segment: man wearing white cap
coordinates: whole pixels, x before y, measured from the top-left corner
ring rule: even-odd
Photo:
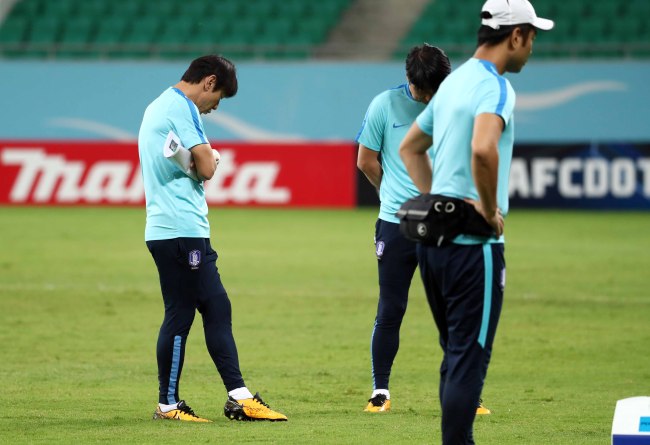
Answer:
[[[488,0],[482,7],[478,44],[474,56],[447,77],[432,100],[409,130],[400,147],[400,154],[413,181],[420,191],[472,206],[494,230],[492,237],[479,237],[462,233],[444,246],[419,245],[418,252],[419,265],[427,296],[440,336],[440,343],[444,353],[440,371],[439,393],[442,411],[442,443],[446,445],[474,444],[472,428],[476,410],[486,374],[502,303],[505,284],[504,219],[508,212],[508,183],[514,139],[513,112],[516,94],[503,73],[521,71],[532,52],[533,43],[538,30],[550,30],[554,25],[553,21],[539,18],[528,0]],[[432,168],[426,153],[432,142],[434,147]]]

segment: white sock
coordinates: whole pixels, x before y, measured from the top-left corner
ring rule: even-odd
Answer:
[[[158,405],[160,409],[163,413],[165,413],[177,408],[177,404],[172,404],[168,405],[159,403]]]
[[[249,391],[247,387],[240,387],[228,392],[228,395],[232,397],[236,400],[248,399],[253,398],[253,394]]]
[[[390,395],[389,390],[385,389],[377,389],[375,390],[374,390],[371,396],[371,398],[373,398],[377,395],[380,394],[384,394],[389,401],[390,399]]]

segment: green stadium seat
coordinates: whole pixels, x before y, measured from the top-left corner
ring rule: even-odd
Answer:
[[[179,6],[176,12],[177,16],[184,16],[193,17],[196,19],[202,18],[206,13],[208,9],[207,6],[207,2],[204,0],[184,0]]]
[[[100,46],[105,45],[113,45],[123,41],[127,29],[130,23],[126,19],[119,16],[110,16],[105,19],[100,21],[98,27],[97,31],[94,36],[93,41],[95,44]]]
[[[606,40],[607,32],[605,19],[593,17],[588,19],[586,17],[576,23],[574,28],[575,36],[575,40],[581,42],[600,42]]]
[[[624,6],[626,9],[628,16],[633,16],[644,17],[648,20],[650,20],[650,1],[646,0],[629,0],[626,2],[624,2]]]
[[[254,41],[264,44],[278,45],[283,44],[289,41],[294,33],[294,23],[292,20],[285,18],[280,18],[273,20],[264,22],[263,30],[259,38]]]
[[[552,43],[556,45],[569,44],[575,39],[574,27],[569,24],[565,22],[561,22],[556,22],[554,29],[550,32],[540,33],[537,38],[535,42],[535,50],[539,43]]]
[[[580,1],[570,0],[565,1],[556,3],[556,12],[555,10],[556,17],[560,17],[566,20],[570,20],[575,21],[580,19],[587,14],[586,6],[586,2]]]
[[[116,0],[111,2],[110,13],[114,16],[120,16],[131,19],[135,18],[139,18],[142,13],[144,9],[144,5],[141,1],[137,0]]]
[[[177,14],[178,10],[182,9],[182,5],[179,1],[175,0],[158,0],[146,2],[143,6],[142,16],[155,16],[165,18],[177,17],[180,14]]]
[[[48,1],[43,4],[43,14],[47,16],[55,16],[65,18],[72,16],[76,11],[76,5],[75,0],[57,0],[55,1]]]
[[[476,39],[474,29],[470,28],[469,23],[462,21],[450,21],[448,22],[444,22],[440,28],[443,34],[442,37],[447,39],[448,41],[457,42],[463,42],[469,40],[473,41]]]
[[[339,19],[342,14],[343,8],[341,3],[330,1],[324,1],[320,2],[310,3],[310,8],[305,14],[313,16],[318,17],[325,21],[330,25],[334,23]]]
[[[58,41],[61,27],[61,20],[57,17],[37,17],[31,21],[26,40],[33,43],[42,44],[52,43]]]
[[[622,12],[622,7],[621,3],[617,0],[591,0],[588,4],[589,15],[592,17],[609,18],[617,18],[621,16]]]
[[[322,40],[319,37],[312,34],[306,33],[301,32],[303,31],[298,31],[293,33],[290,39],[286,43],[288,50],[300,52],[301,54],[306,52],[309,53],[309,49]]]
[[[0,43],[5,44],[16,44],[24,41],[28,30],[28,19],[21,17],[18,17],[8,20],[0,26]]]
[[[21,56],[24,41],[27,33],[28,27],[27,19],[19,16],[0,25],[0,53],[4,57],[9,57],[13,58]]]
[[[160,51],[170,51],[175,52],[182,46],[186,44],[190,41],[190,35],[192,31],[192,22],[186,21],[179,21],[181,22],[175,23],[173,27],[163,27],[162,31],[156,35],[154,42],[155,45],[159,47]]]
[[[416,35],[431,35],[439,26],[436,25],[441,22],[433,18],[427,18],[418,21],[415,25],[411,28],[410,33]]]
[[[124,41],[124,50],[122,54],[123,57],[147,57],[151,49],[151,45],[155,40],[161,27],[161,20],[157,17],[143,17],[135,20],[129,31],[126,33]]]
[[[624,42],[622,43],[638,41],[643,32],[644,19],[640,17],[628,16],[624,16],[612,21],[609,26],[610,31],[609,40],[616,42]]]
[[[232,26],[227,33],[224,33],[220,40],[221,44],[236,45],[248,44],[253,41],[256,36],[261,30],[261,24],[257,19],[253,19],[246,17],[248,18],[243,18]]]
[[[305,36],[310,36],[316,44],[325,41],[330,30],[330,25],[319,17],[307,17],[309,18],[304,18],[298,22],[298,27],[296,31],[297,34]]]
[[[633,41],[630,41],[630,47],[629,54],[634,57],[639,58],[643,58],[645,59],[650,58],[650,29],[644,19],[644,26],[637,35],[637,39]]]
[[[209,3],[207,7],[207,13],[211,16],[215,18],[234,20],[237,20],[243,13],[243,4],[245,3],[237,0],[224,0],[218,2],[214,1]]]
[[[229,33],[229,28],[224,25],[219,26],[215,26],[208,28],[207,27],[193,30],[188,34],[188,38],[187,43],[191,45],[215,45],[221,40],[223,36]]]
[[[646,48],[649,46],[650,40],[650,26],[644,19],[643,21],[643,27],[641,27],[639,32],[637,35],[638,37],[637,42],[641,42],[645,44]]]
[[[459,2],[446,0],[447,1],[439,1],[433,3],[427,12],[427,16],[432,19],[447,21],[456,21],[462,10],[458,3]],[[476,19],[478,20],[478,16]]]
[[[108,12],[110,10],[110,6],[112,2],[104,0],[77,0],[76,5],[76,15],[81,16],[92,18],[101,18],[105,16]]]
[[[268,1],[261,1],[249,0],[244,3],[244,7],[242,13],[246,17],[260,21],[264,21],[268,20],[276,14],[274,2]]]
[[[310,8],[308,3],[301,0],[284,0],[286,1],[280,2],[276,5],[276,9],[278,16],[283,17],[288,17],[298,21],[300,17],[309,15]]]
[[[10,17],[20,17],[27,18],[36,17],[40,15],[43,10],[43,6],[41,0],[23,0],[16,3],[10,12]]]
[[[95,24],[92,19],[85,17],[75,17],[64,22],[64,24],[61,37],[60,42],[64,44],[73,44],[88,43],[90,40],[91,34],[94,29]]]
[[[207,33],[213,35],[223,35],[230,31],[231,26],[235,25],[238,23],[232,20],[228,20],[221,17],[202,21],[198,23],[196,23],[192,32],[200,34]]]
[[[57,42],[60,35],[61,25],[60,20],[56,17],[36,17],[31,22],[26,34],[24,50],[21,54],[29,58],[45,58],[50,56],[53,52],[53,43]]]

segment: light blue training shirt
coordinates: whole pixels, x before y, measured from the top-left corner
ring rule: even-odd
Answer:
[[[381,93],[374,98],[370,104],[360,130],[355,140],[369,149],[380,152],[383,173],[380,188],[380,206],[379,219],[394,223],[399,223],[399,219],[395,215],[402,204],[407,200],[420,194],[410,177],[399,155],[399,146],[411,125],[425,107],[423,103],[416,101],[411,94],[407,83]]]
[[[505,218],[509,208],[508,186],[514,139],[513,111],[515,103],[515,93],[508,80],[497,72],[495,65],[488,61],[471,58],[452,73],[444,80],[434,98],[416,120],[419,127],[423,132],[433,136],[433,176],[431,193],[452,197],[479,200],[479,196],[473,180],[471,165],[471,144],[475,116],[485,113],[495,113],[503,119],[505,126],[498,144],[499,158],[497,193],[497,204]],[[486,241],[468,236],[459,236],[453,241],[460,244],[474,244]],[[505,241],[501,239],[492,238],[488,242],[493,243]]]
[[[146,214],[145,241],[184,237],[193,238],[209,238],[210,232],[209,223],[207,218],[208,210],[203,184],[188,177],[170,160],[163,156],[163,146],[170,130],[176,134],[184,147],[190,149],[197,145],[208,143],[199,111],[195,104],[176,88],[168,88],[146,108],[139,133],[138,146],[146,199]]]

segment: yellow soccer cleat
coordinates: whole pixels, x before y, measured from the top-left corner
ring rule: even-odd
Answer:
[[[266,420],[271,421],[288,421],[287,417],[280,413],[274,411],[263,401],[258,392],[252,398],[237,400],[231,397],[228,398],[224,407],[224,415],[231,420],[250,421]]]
[[[368,400],[368,404],[364,410],[364,411],[369,412],[386,412],[390,411],[391,407],[391,401],[383,394],[378,394],[374,397]]]
[[[476,411],[476,415],[487,415],[491,414],[491,411],[486,407],[482,404],[482,400],[480,399],[479,398],[479,403]]]
[[[153,420],[174,420],[194,422],[211,422],[210,420],[202,418],[196,415],[193,410],[182,400],[177,404],[177,408],[167,412],[162,412],[158,406],[153,416]]]

